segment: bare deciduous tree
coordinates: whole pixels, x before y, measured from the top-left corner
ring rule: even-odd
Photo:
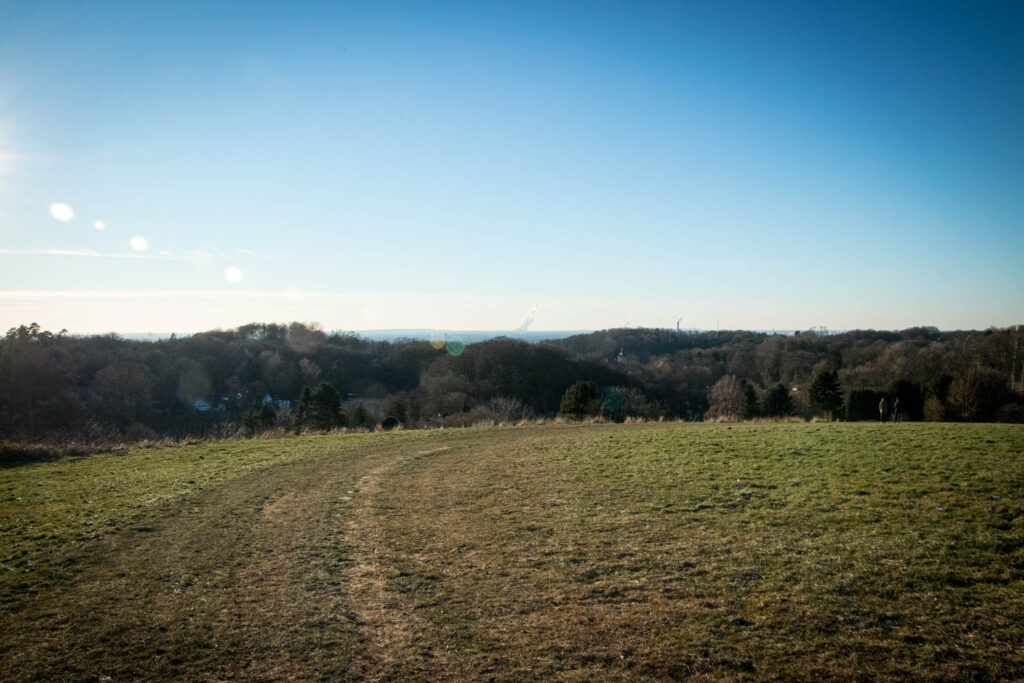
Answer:
[[[746,395],[741,383],[734,375],[725,375],[716,382],[709,390],[709,409],[706,417],[710,420],[718,419],[741,420],[746,406]]]

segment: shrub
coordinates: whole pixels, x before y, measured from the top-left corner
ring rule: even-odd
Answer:
[[[1000,407],[995,414],[995,419],[997,422],[1020,423],[1024,423],[1024,403],[1009,403]]]
[[[925,401],[923,412],[923,420],[931,422],[940,422],[949,419],[949,409],[941,399],[935,395],[931,395]]]
[[[154,441],[159,440],[159,434],[151,428],[141,423],[137,422],[128,426],[125,430],[125,436],[127,441],[131,442]]]
[[[600,407],[600,396],[596,384],[589,381],[578,381],[565,390],[560,403],[559,414],[574,419],[581,419],[586,416],[593,416],[598,414]]]
[[[275,425],[277,417],[276,413],[270,405],[264,405],[259,408],[253,408],[248,411],[243,422],[246,429],[251,435],[261,432],[271,428]]]
[[[487,406],[478,405],[465,412],[456,413],[445,418],[444,423],[446,427],[455,427],[488,426],[494,425],[498,422],[495,415]]]
[[[534,415],[534,411],[530,407],[523,404],[520,400],[515,398],[502,396],[491,401],[489,407],[495,418],[503,423],[516,423],[532,419]]]

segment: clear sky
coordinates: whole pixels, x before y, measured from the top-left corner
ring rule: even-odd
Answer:
[[[74,333],[193,331],[256,322],[318,321],[328,329],[413,328],[462,329],[578,329],[637,326],[768,329],[937,327],[948,329],[1024,324],[1024,2],[727,2],[193,2],[0,0],[0,327],[32,322]]]

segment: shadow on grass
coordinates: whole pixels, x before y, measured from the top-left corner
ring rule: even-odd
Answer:
[[[4,441],[0,441],[0,469],[6,469],[43,462],[52,462],[67,458],[81,458],[100,453],[118,453],[126,451],[128,447],[124,444],[93,444],[75,443],[53,444],[28,444]]]

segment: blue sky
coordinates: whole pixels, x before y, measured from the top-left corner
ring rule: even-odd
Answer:
[[[531,316],[533,329],[589,329],[639,325],[770,329],[904,327],[978,328],[1024,323],[1024,5],[1008,2],[573,2],[308,3],[0,2],[0,327],[32,322],[76,332],[194,331],[254,321],[319,321],[329,329],[413,328],[512,329]],[[52,217],[55,202],[74,209],[70,221]],[[145,237],[145,250],[132,249],[132,237]]]

